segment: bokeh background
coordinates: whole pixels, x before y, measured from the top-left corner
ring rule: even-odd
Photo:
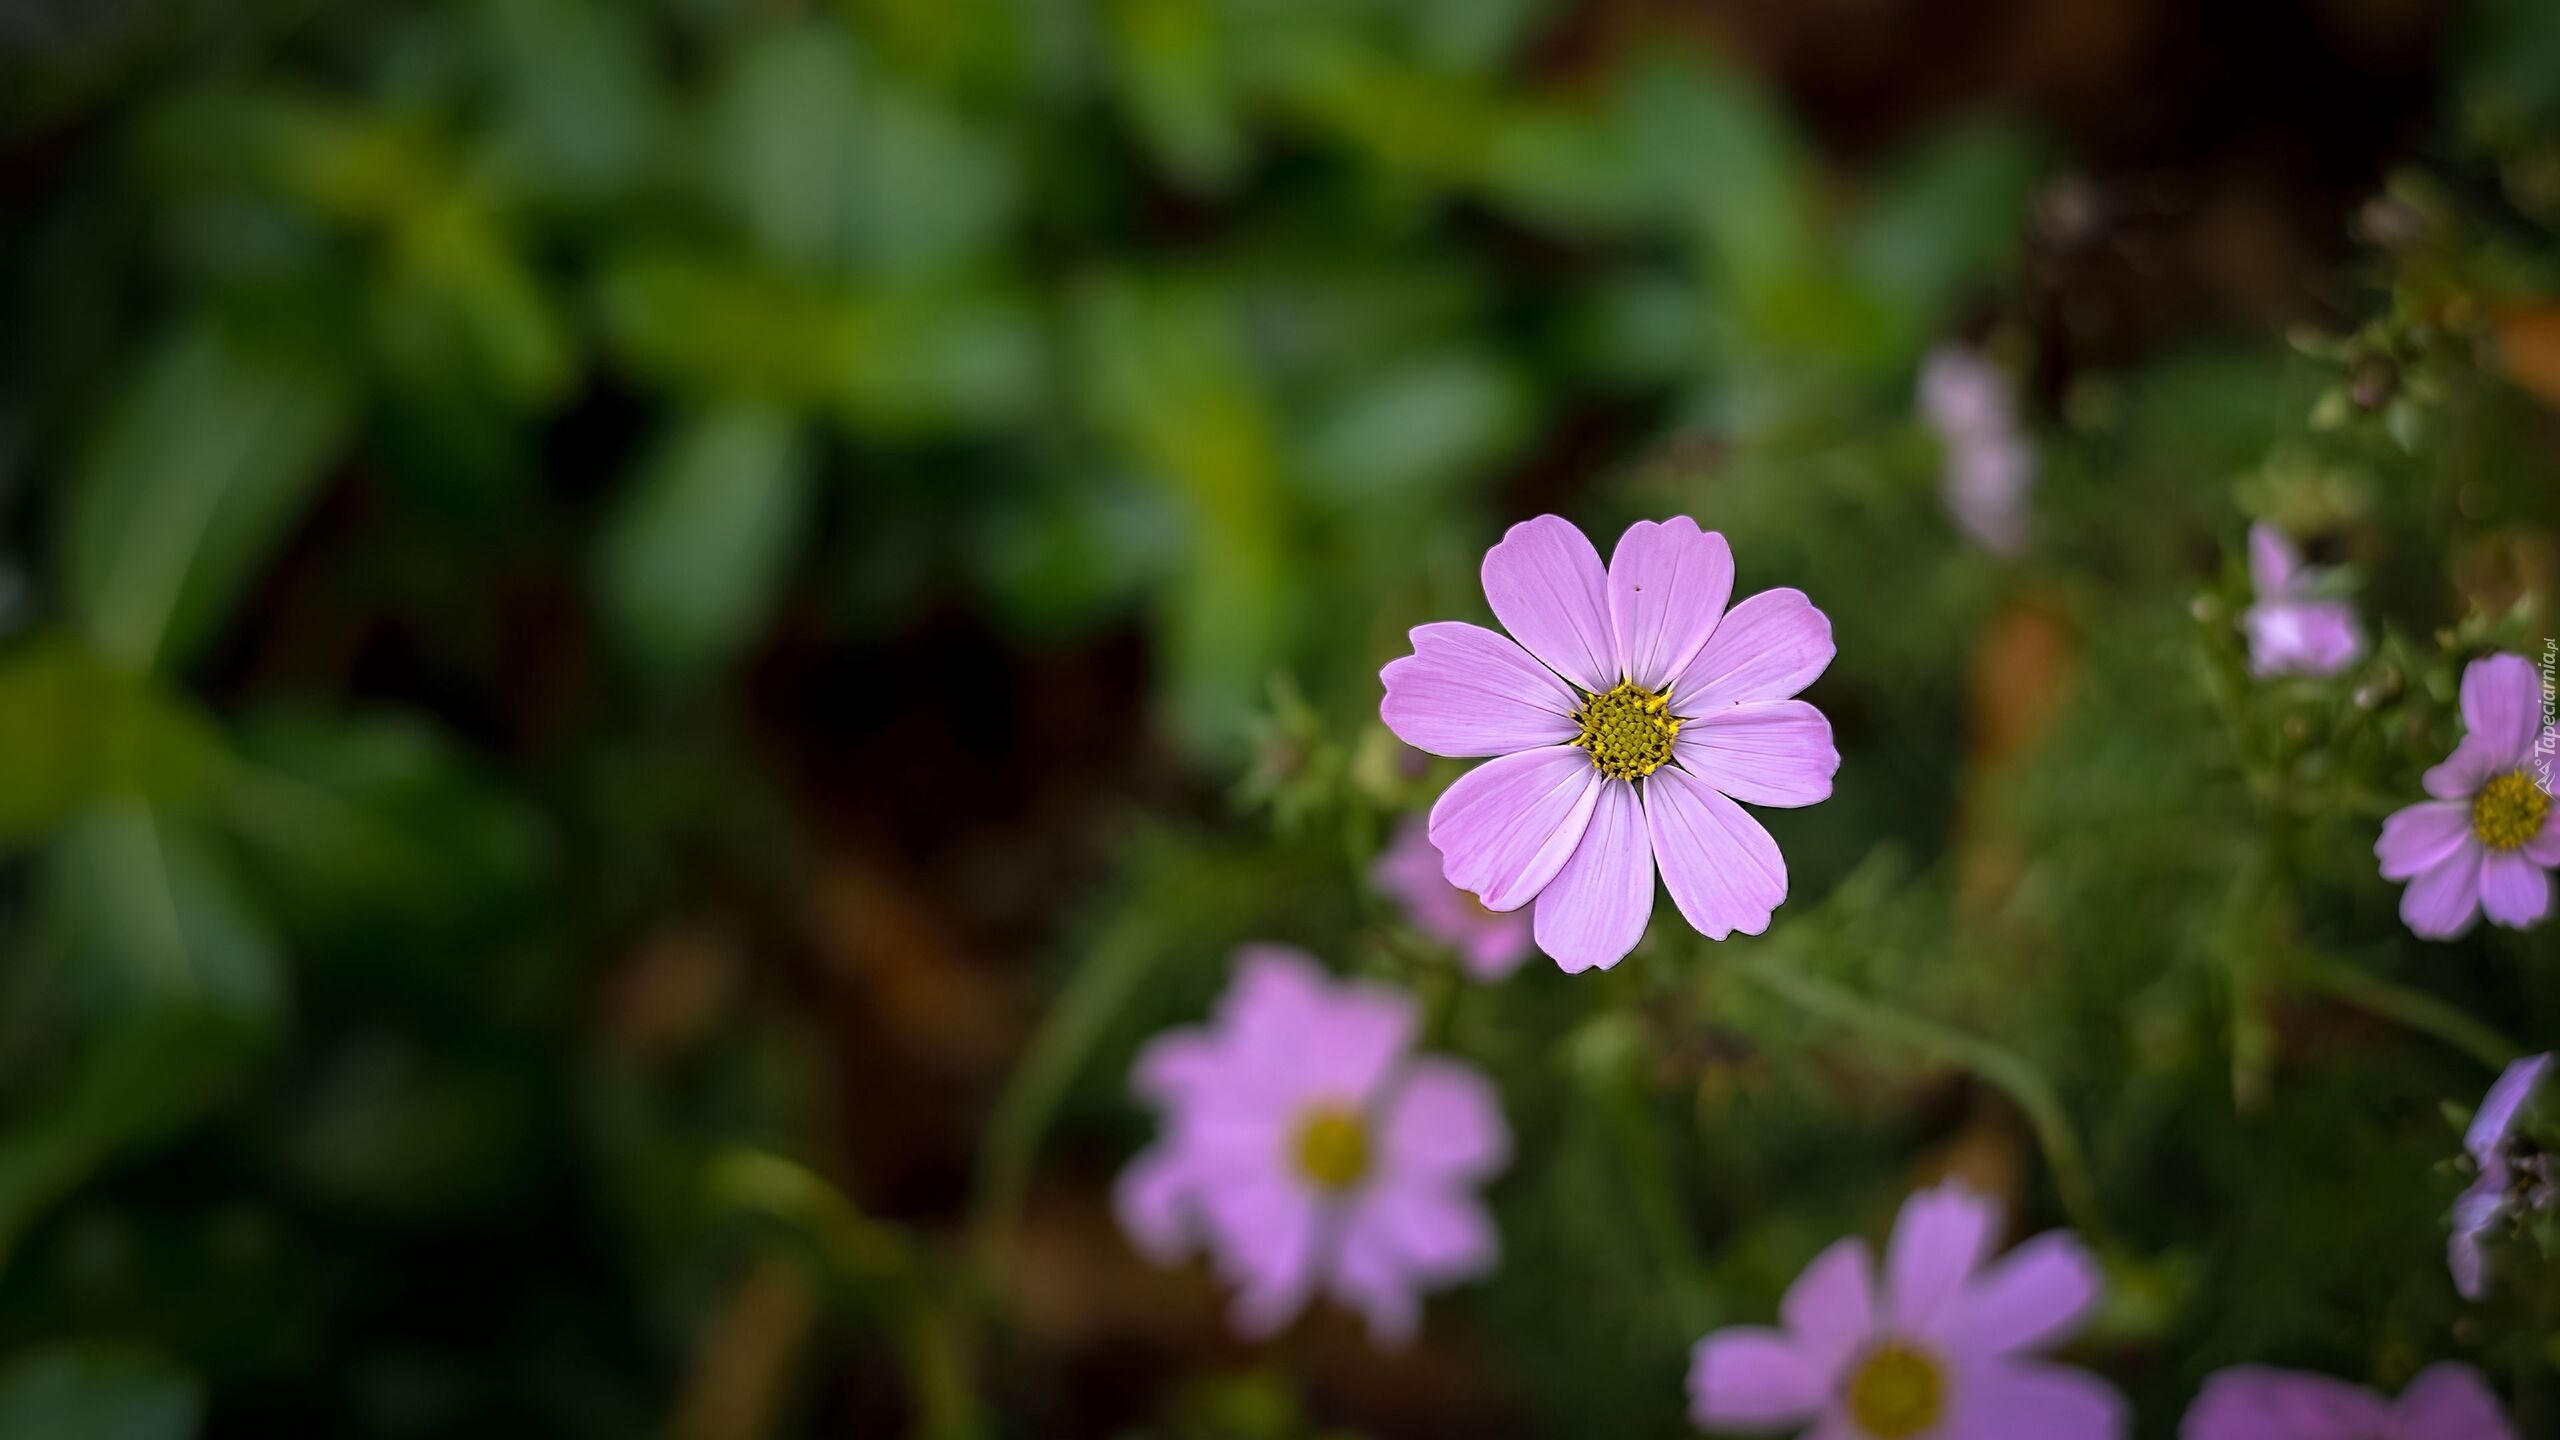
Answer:
[[[2072,1357],[2123,1384],[2157,1438],[2213,1367],[2262,1359],[2394,1386],[2430,1359],[2466,1358],[2559,1435],[2540,1330],[2458,1306],[2442,1269],[2447,1103],[2472,1104],[2501,1060],[2560,1038],[2560,953],[2549,930],[2415,942],[2370,857],[2375,828],[2450,744],[2461,661],[2551,635],[2560,565],[2560,10],[2533,0],[472,0],[5,0],[0,56],[0,1436],[1419,1437],[1683,1435],[1686,1348],[1712,1324],[1763,1321],[1801,1262],[1840,1233],[1878,1234],[1910,1186],[1953,1173],[2101,1247],[2113,1298]],[[1793,584],[1833,617],[1841,655],[1815,689],[1845,757],[1832,801],[1771,817],[1793,885],[1767,936],[1709,946],[1672,916],[1615,972],[1471,985],[1367,886],[1369,857],[1448,778],[1378,726],[1376,672],[1423,620],[1483,617],[1475,564],[1504,524],[1554,510],[1593,530],[1683,512],[1731,537],[1744,592]],[[1151,1133],[1123,1078],[1147,1034],[1198,1020],[1243,940],[1281,939],[1423,995],[1441,1047],[1497,1076],[1516,1132],[1498,1275],[1434,1300],[1419,1344],[1386,1352],[1330,1308],[1260,1347],[1227,1339],[1209,1272],[1146,1266],[1109,1218],[1110,1178]],[[1949,520],[1915,376],[1951,343],[2010,374],[2040,471],[2022,553],[1986,554]],[[2269,686],[2244,671],[2242,535],[2268,519],[2340,567],[2378,645],[2350,675]]]

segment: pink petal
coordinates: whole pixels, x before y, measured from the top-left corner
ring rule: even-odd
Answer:
[[[2551,809],[2540,832],[2525,844],[2521,852],[2534,863],[2547,868],[2560,867],[2560,804],[2555,804]]]
[[[1157,1105],[1174,1105],[1202,1088],[1215,1086],[1226,1074],[1225,1049],[1210,1032],[1197,1029],[1179,1029],[1156,1036],[1141,1049],[1131,1069],[1131,1090],[1138,1098]]]
[[[1635,947],[1647,928],[1654,897],[1654,862],[1642,804],[1630,783],[1604,782],[1589,824],[1576,851],[1536,899],[1534,912],[1535,942],[1568,973],[1613,966]]]
[[[2551,909],[2552,876],[2520,851],[2487,852],[2483,860],[2480,889],[2482,906],[2491,922],[2510,928],[2524,929],[2540,922]]]
[[[1497,1172],[1508,1162],[1510,1141],[1497,1090],[1485,1074],[1457,1061],[1427,1057],[1411,1062],[1387,1103],[1381,1129],[1383,1164],[1391,1174],[1442,1180],[1481,1180]]]
[[[1723,794],[1745,803],[1785,807],[1807,806],[1829,798],[1840,759],[1827,718],[1813,706],[1801,700],[1747,702],[1708,712],[1686,723],[1673,744],[1678,764]]]
[[[1830,1376],[1810,1366],[1792,1339],[1778,1331],[1756,1327],[1732,1327],[1713,1332],[1695,1346],[1688,1381],[1691,1419],[1702,1428],[1719,1429],[1793,1426],[1808,1421],[1824,1402]]]
[[[1661,524],[1641,520],[1624,532],[1607,571],[1609,602],[1621,671],[1640,686],[1658,692],[1682,671],[1713,632],[1730,596],[1735,572],[1729,546],[1721,534],[1701,531],[1693,519],[1681,515]]]
[[[1301,1039],[1294,1061],[1309,1090],[1362,1102],[1377,1092],[1411,1047],[1416,1023],[1414,1000],[1406,992],[1375,982],[1355,981],[1332,986],[1315,1025]]]
[[[2385,880],[2407,880],[2443,862],[2471,838],[2471,806],[2465,801],[2421,802],[2401,809],[2387,818],[2374,848]]]
[[[2482,1244],[2485,1231],[2503,1215],[2507,1172],[2502,1162],[2490,1173],[2484,1173],[2455,1202],[2447,1254],[2448,1267],[2458,1293],[2467,1300],[2478,1301],[2487,1291],[2487,1258]]]
[[[1594,694],[1613,688],[1619,677],[1615,639],[1608,612],[1607,576],[1595,548],[1580,530],[1560,517],[1548,515],[1515,524],[1487,554],[1481,569],[1485,592],[1496,617],[1527,651],[1562,676]]]
[[[1441,622],[1418,627],[1409,632],[1415,652],[1389,663],[1380,673],[1385,689],[1380,716],[1395,734],[1418,749],[1449,757],[1494,756],[1556,744],[1575,737],[1577,697],[1556,675],[1507,637],[1471,623]]]
[[[2465,1149],[2475,1160],[2486,1166],[2506,1137],[2515,1117],[2539,1086],[2552,1064],[2553,1055],[2548,1052],[2512,1061],[2487,1091],[2465,1134]]]
[[[1270,1175],[1226,1180],[1204,1186],[1200,1197],[1215,1236],[1214,1255],[1219,1273],[1237,1288],[1230,1309],[1230,1323],[1245,1338],[1264,1338],[1285,1325],[1302,1308],[1316,1281],[1315,1263],[1323,1213],[1312,1197],[1275,1170]]]
[[[2084,1372],[2055,1365],[2005,1358],[1973,1366],[1957,1377],[1954,1388],[1955,1423],[1948,1429],[1966,1440],[2121,1440],[2130,1428],[2130,1410],[2120,1393],[2107,1383]]]
[[[2087,1249],[2068,1233],[2053,1232],[2033,1238],[1992,1264],[1963,1293],[1944,1331],[1952,1344],[1973,1352],[2005,1353],[2045,1349],[2062,1341],[2085,1317],[2097,1299],[2102,1276]]]
[[[1732,703],[1791,698],[1821,674],[1835,654],[1830,622],[1800,591],[1782,587],[1751,596],[1733,607],[1672,686],[1670,709],[1679,716],[1695,716]]]
[[[2249,563],[2254,595],[2261,599],[2281,598],[2288,594],[2297,571],[2301,568],[2299,553],[2290,540],[2274,527],[2262,522],[2252,526],[2249,535]]]
[[[2181,1440],[2349,1440],[2393,1435],[2385,1404],[2368,1390],[2330,1377],[2261,1366],[2240,1366],[2220,1371],[2210,1377],[2182,1421]]]
[[[1505,915],[1482,915],[1461,947],[1463,967],[1470,978],[1481,983],[1495,983],[1515,972],[1535,948],[1528,916],[1515,914]],[[1467,902],[1472,908],[1476,904],[1470,896]]]
[[[1349,1217],[1347,1234],[1371,1234],[1383,1240],[1400,1257],[1410,1274],[1434,1284],[1443,1284],[1491,1272],[1499,1258],[1499,1238],[1489,1214],[1470,1193],[1426,1182],[1390,1181],[1367,1190]]]
[[[2411,881],[2403,895],[2400,910],[2404,922],[2420,938],[2453,939],[2471,928],[2480,910],[2481,867],[2487,851],[2481,845],[2468,843]]]
[[[1826,1387],[1840,1376],[1851,1355],[1875,1334],[1877,1315],[1868,1250],[1864,1242],[1852,1237],[1835,1242],[1811,1262],[1785,1294],[1779,1313],[1807,1365]]]
[[[2469,734],[2482,740],[2507,769],[2525,764],[2542,724],[2542,695],[2539,671],[2521,655],[2502,653],[2475,660],[2465,669],[2460,688],[2461,707]]]
[[[1159,1144],[1134,1159],[1118,1178],[1113,1189],[1113,1210],[1124,1232],[1143,1255],[1158,1264],[1173,1264],[1195,1245],[1197,1238],[1190,1198],[1195,1181],[1185,1157],[1169,1145]]]
[[[1772,836],[1731,800],[1677,767],[1665,766],[1643,781],[1643,800],[1657,868],[1680,913],[1697,931],[1719,941],[1736,931],[1761,934],[1788,891],[1785,863]]]
[[[1479,896],[1488,908],[1502,912],[1519,908],[1544,888],[1572,855],[1590,821],[1604,777],[1593,767],[1587,753],[1567,745],[1497,757],[1463,776],[1444,793],[1431,810],[1429,836],[1443,854],[1448,881]]]
[[[1371,1226],[1346,1233],[1334,1252],[1329,1285],[1334,1294],[1365,1317],[1373,1341],[1384,1348],[1401,1348],[1418,1332],[1420,1320],[1420,1288],[1385,1234]]]
[[[1887,1247],[1885,1287],[1889,1305],[1902,1330],[1914,1334],[1935,1335],[1991,1247],[2000,1218],[1999,1205],[1960,1186],[1951,1183],[1912,1195],[1903,1205]]]
[[[2402,1392],[2393,1410],[2397,1428],[2391,1432],[2396,1440],[2515,1440],[2518,1434],[2483,1377],[2470,1365],[2444,1361],[2422,1371]]]
[[[2422,783],[2428,794],[2442,800],[2468,802],[2489,779],[2514,767],[2512,761],[2487,738],[2467,735],[2446,759],[2424,773]]]

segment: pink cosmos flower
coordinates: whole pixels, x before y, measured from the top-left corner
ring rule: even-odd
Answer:
[[[1204,1247],[1236,1294],[1229,1315],[1238,1332],[1257,1339],[1283,1327],[1320,1288],[1365,1314],[1373,1337],[1399,1344],[1418,1328],[1419,1292],[1487,1272],[1498,1258],[1497,1232],[1474,1190],[1506,1164],[1510,1139],[1494,1088],[1477,1070],[1452,1060],[1409,1055],[1415,1018],[1409,998],[1376,984],[1333,981],[1303,952],[1268,945],[1245,947],[1210,1027],[1169,1032],[1148,1043],[1133,1069],[1133,1091],[1164,1113],[1164,1135],[1121,1175],[1114,1200],[1123,1227],[1143,1254],[1165,1264]]]
[[[2442,1362],[2421,1372],[2393,1403],[2364,1388],[2321,1375],[2255,1366],[2228,1368],[2211,1377],[2183,1420],[2180,1440],[2516,1440],[2517,1433],[2479,1373],[2468,1365]]]
[[[2467,1299],[2478,1300],[2487,1290],[2485,1242],[2493,1230],[2521,1214],[2551,1208],[2560,1197],[2551,1158],[2517,1132],[2517,1121],[2551,1067],[2552,1054],[2546,1053],[2511,1062],[2489,1090],[2466,1132],[2465,1147],[2477,1177],[2455,1204],[2447,1260],[2458,1291]]]
[[[1880,1290],[1863,1240],[1843,1239],[1815,1258],[1780,1304],[1784,1328],[1732,1327],[1710,1334],[1695,1349],[1689,1380],[1692,1418],[1703,1428],[1760,1431],[1811,1428],[1808,1440],[2116,1440],[2128,1426],[2128,1408],[2114,1388],[2082,1372],[2032,1358],[2074,1332],[2099,1297],[2099,1269],[2083,1247],[2065,1231],[2041,1235],[1985,1267],[2001,1218],[1997,1203],[1952,1185],[1912,1195],[1895,1223]]]
[[[2297,548],[2275,528],[2263,522],[2252,526],[2249,537],[2251,578],[2257,602],[2245,614],[2242,621],[2250,644],[2252,671],[2260,677],[2284,674],[2327,676],[2347,667],[2363,654],[2364,643],[2352,605],[2348,601],[2311,598],[2319,574],[2304,566]]]
[[[1533,949],[1529,914],[1521,912],[1500,913],[1487,910],[1473,895],[1448,883],[1440,851],[1429,840],[1427,820],[1417,815],[1401,823],[1390,846],[1379,856],[1371,875],[1376,888],[1398,901],[1413,924],[1428,936],[1458,951],[1468,975],[1481,982],[1499,981],[1515,971]]]
[[[1942,498],[1957,527],[1983,549],[2012,556],[2024,548],[2027,538],[2027,496],[2035,481],[2036,459],[2019,423],[2009,382],[1998,368],[1976,351],[1957,345],[1941,345],[1929,355],[1920,376],[1919,401],[1923,416],[1942,441],[1946,456],[1941,482]]]
[[[2545,724],[2540,676],[2521,655],[2499,654],[2472,661],[2461,680],[2460,703],[2467,733],[2452,754],[2422,777],[2432,801],[2410,805],[2387,818],[2375,847],[2383,879],[2409,882],[2400,907],[2403,920],[2421,938],[2452,939],[2468,931],[2483,911],[2494,924],[2521,929],[2541,922],[2552,906],[2551,868],[2560,865],[2560,820],[2546,785],[2555,732]]]
[[[1642,938],[1652,912],[1656,866],[1681,915],[1710,938],[1763,931],[1786,894],[1786,866],[1772,837],[1734,802],[1791,807],[1827,799],[1838,760],[1828,720],[1796,696],[1835,654],[1828,620],[1796,589],[1768,590],[1726,610],[1734,575],[1728,542],[1686,517],[1631,526],[1605,570],[1590,540],[1561,517],[1543,516],[1514,526],[1482,563],[1487,600],[1511,637],[1471,624],[1444,621],[1412,630],[1413,653],[1385,666],[1382,718],[1408,744],[1448,757],[1497,757],[1457,780],[1432,808],[1427,835],[1443,854],[1445,878],[1500,913],[1531,904],[1535,942],[1569,972],[1614,965]]]

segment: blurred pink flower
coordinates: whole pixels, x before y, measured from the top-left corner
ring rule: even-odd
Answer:
[[[2467,733],[2451,755],[2424,775],[2423,786],[2434,799],[2403,808],[2386,819],[2375,847],[2383,879],[2409,882],[2400,907],[2405,924],[2421,938],[2452,939],[2468,931],[2484,910],[2494,924],[2523,929],[2542,921],[2552,906],[2551,868],[2560,865],[2560,818],[2535,764],[2552,753],[2552,731],[2545,725],[2540,675],[2519,655],[2498,654],[2472,661],[2461,680],[2460,703]]]
[[[2491,1086],[2465,1134],[2465,1149],[2476,1170],[2476,1179],[2456,1201],[2447,1262],[2459,1292],[2467,1299],[2478,1300],[2488,1289],[2484,1243],[2491,1231],[2523,1211],[2549,1209],[2560,1197],[2550,1158],[2516,1136],[2516,1122],[2550,1068],[2552,1055],[2547,1053],[2513,1061]]]
[[[1432,808],[1427,835],[1443,854],[1445,878],[1500,913],[1534,902],[1535,942],[1569,972],[1614,965],[1642,938],[1652,911],[1656,865],[1679,913],[1710,938],[1763,931],[1786,894],[1786,865],[1769,833],[1734,802],[1796,807],[1827,799],[1838,760],[1828,720],[1796,695],[1825,669],[1834,653],[1829,621],[1796,589],[1764,591],[1726,610],[1735,572],[1726,540],[1685,517],[1631,526],[1606,569],[1583,532],[1554,515],[1515,524],[1481,567],[1489,604],[1512,638],[1473,624],[1442,622],[1413,629],[1414,653],[1385,666],[1382,718],[1406,742],[1445,757],[1497,757],[1457,780]]]
[[[1919,402],[1924,418],[1939,437],[1946,453],[1941,483],[1943,501],[1958,527],[1980,547],[2009,556],[2023,550],[2027,537],[2027,497],[2035,479],[2035,455],[2019,424],[2009,382],[2003,373],[1979,353],[1961,346],[1941,345],[1926,359],[1920,379]]]
[[[2294,545],[2273,527],[2262,522],[2251,527],[2249,564],[2256,601],[2242,620],[2250,644],[2252,672],[2260,676],[2288,674],[2327,676],[2347,667],[2363,654],[2364,643],[2351,602],[2310,598],[2318,575],[2305,567]]]
[[[1490,1271],[1498,1257],[1497,1232],[1474,1191],[1508,1161],[1509,1137],[1493,1084],[1473,1068],[1451,1060],[1408,1055],[1415,1019],[1408,998],[1369,982],[1333,982],[1312,958],[1290,948],[1246,946],[1209,1028],[1170,1031],[1147,1044],[1132,1071],[1134,1093],[1164,1113],[1163,1135],[1119,1178],[1114,1204],[1124,1229],[1143,1253],[1163,1264],[1204,1248],[1236,1293],[1229,1314],[1238,1332],[1257,1339],[1283,1327],[1320,1288],[1361,1311],[1380,1342],[1401,1343],[1418,1328],[1420,1292]]]
[[[1913,1195],[1904,1205],[1887,1249],[1880,1291],[1864,1241],[1844,1238],[1815,1258],[1780,1304],[1784,1328],[1732,1327],[1710,1334],[1695,1349],[1689,1380],[1692,1417],[1707,1429],[1793,1430],[1810,1425],[1821,1440],[2115,1440],[2128,1428],[2128,1408],[2114,1388],[2085,1373],[2032,1358],[2070,1335],[2094,1306],[2100,1290],[2099,1267],[2068,1232],[2047,1232],[1985,1267],[2001,1221],[1997,1203],[1951,1185]]]
[[[2180,1440],[2516,1440],[2517,1433],[2479,1373],[2468,1365],[2442,1362],[2419,1373],[2393,1404],[2364,1388],[2322,1375],[2255,1366],[2228,1368],[2211,1377],[2183,1420]]]
[[[1499,981],[1514,972],[1533,949],[1530,916],[1523,912],[1496,913],[1485,908],[1473,895],[1448,883],[1440,851],[1430,842],[1426,818],[1415,815],[1400,823],[1391,844],[1378,858],[1371,874],[1375,886],[1398,902],[1411,922],[1426,935],[1457,951],[1469,976],[1481,982]]]

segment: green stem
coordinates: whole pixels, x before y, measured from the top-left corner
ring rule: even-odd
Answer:
[[[1663,1281],[1685,1335],[1702,1336],[1715,1326],[1715,1308],[1699,1255],[1681,1220],[1680,1208],[1640,1095],[1631,1087],[1621,1087],[1611,1107],[1611,1131],[1624,1165],[1637,1220],[1646,1232],[1663,1272]]]
[[[1942,1023],[1880,1004],[1802,970],[1787,968],[1776,952],[1755,953],[1737,968],[1762,986],[1811,1014],[1890,1045],[1961,1066],[2005,1093],[2020,1109],[2038,1138],[2064,1209],[2083,1238],[2104,1251],[2114,1248],[2084,1150],[2055,1091],[2041,1074],[2023,1058],[1997,1044]]]
[[[2400,1026],[2435,1039],[2474,1058],[2493,1071],[2501,1070],[2521,1052],[2520,1048],[2499,1031],[2458,1008],[2424,992],[2389,981],[2344,963],[2322,960],[2309,965],[2299,974],[2312,988]]]

